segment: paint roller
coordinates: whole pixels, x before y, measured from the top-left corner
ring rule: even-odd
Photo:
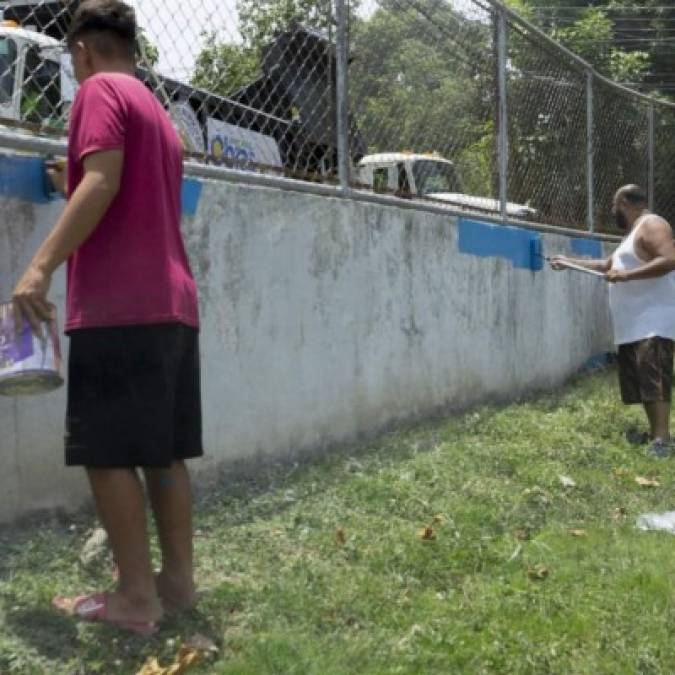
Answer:
[[[605,278],[605,274],[601,272],[589,269],[577,264],[570,262],[564,262],[563,264],[565,269],[569,269],[597,277]],[[532,257],[542,261],[551,262],[552,258],[543,254],[541,251],[541,240],[532,240],[530,243],[530,252]],[[543,262],[540,262],[540,270],[543,266]],[[539,246],[532,246],[536,243]]]

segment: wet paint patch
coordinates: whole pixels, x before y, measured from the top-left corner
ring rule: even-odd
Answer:
[[[516,227],[497,225],[468,219],[460,218],[458,222],[459,228],[459,249],[461,253],[483,257],[496,257],[508,260],[517,268],[537,271],[543,268],[543,252],[541,236],[536,232]]]
[[[181,195],[182,207],[183,214],[190,216],[194,216],[196,214],[203,186],[201,182],[197,180],[187,178],[183,179]]]
[[[29,157],[17,155],[0,155],[0,195],[39,204],[44,204],[56,199],[62,198],[61,194],[52,191],[44,160],[39,157]],[[182,184],[181,193],[182,212],[190,217],[196,214],[203,186],[201,182],[193,179],[184,179]]]
[[[34,203],[42,204],[47,203],[53,199],[49,192],[49,181],[46,171],[45,163],[41,158],[12,155],[0,155],[0,195]]]
[[[593,239],[578,238],[571,240],[571,249],[574,254],[581,256],[588,257],[592,259],[599,259],[604,257],[602,244],[600,241]]]

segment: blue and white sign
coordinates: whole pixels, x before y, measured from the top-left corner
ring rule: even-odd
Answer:
[[[278,146],[275,140],[269,136],[256,132],[241,128],[210,117],[207,121],[207,133],[209,153],[216,163],[233,163],[239,168],[247,168],[254,169],[256,165],[264,165],[282,168],[281,158]]]

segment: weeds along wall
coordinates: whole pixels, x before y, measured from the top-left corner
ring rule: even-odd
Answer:
[[[379,203],[363,194],[348,198],[218,180],[187,178],[183,190],[183,228],[199,289],[206,458],[193,463],[197,484],[204,484],[239,462],[268,462],[302,451],[319,451],[375,433],[398,421],[411,420],[497,398],[511,400],[533,390],[555,387],[590,360],[611,350],[605,282],[583,274],[542,269],[540,254],[602,255],[611,243],[548,231],[506,227],[437,211],[415,209],[410,202]],[[42,509],[78,507],[87,497],[83,471],[63,468],[64,388],[54,393],[30,398],[0,398],[0,522]],[[63,201],[49,201],[35,185],[43,163],[39,157],[0,156],[0,299],[10,296],[14,282],[61,211]],[[64,270],[56,274],[50,295],[64,318]],[[62,346],[67,353],[68,339],[62,336]]]

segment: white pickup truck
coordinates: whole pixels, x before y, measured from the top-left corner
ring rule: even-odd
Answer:
[[[383,153],[368,155],[362,158],[356,166],[356,179],[358,183],[368,186],[378,192],[388,192],[403,196],[427,198],[442,201],[463,210],[472,210],[491,214],[500,212],[500,203],[496,199],[465,194],[462,188],[461,180],[453,163],[437,154],[402,153]],[[507,216],[524,220],[533,219],[537,212],[527,205],[507,202],[506,207]]]
[[[31,122],[53,126],[62,127],[68,108],[74,97],[76,85],[69,58],[65,53],[63,44],[52,38],[32,30],[24,30],[12,21],[0,21],[0,119]]]

